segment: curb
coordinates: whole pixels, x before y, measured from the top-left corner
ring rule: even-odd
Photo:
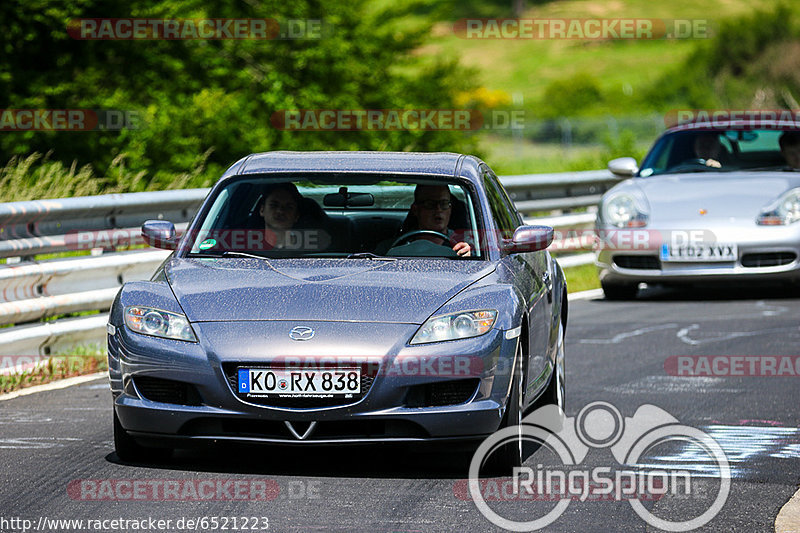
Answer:
[[[800,533],[800,490],[798,490],[786,504],[781,508],[775,521],[775,533]]]
[[[22,396],[53,390],[61,389],[91,381],[101,378],[108,377],[108,372],[99,372],[97,373],[63,379],[40,385],[21,389],[4,394],[0,394],[0,401],[8,400]]]
[[[603,298],[604,294],[602,289],[593,289],[589,290],[573,293],[568,293],[568,301],[579,300],[585,300]]]

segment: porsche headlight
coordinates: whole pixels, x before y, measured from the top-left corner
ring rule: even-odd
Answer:
[[[775,202],[764,208],[756,220],[757,224],[762,225],[786,225],[791,224],[800,220],[800,188],[796,188],[786,192]]]
[[[421,326],[410,342],[411,345],[460,339],[479,336],[488,332],[492,327],[496,319],[497,310],[479,310],[451,314],[430,318]]]
[[[649,207],[646,200],[643,196],[634,194],[627,192],[620,192],[609,197],[603,201],[601,209],[601,216],[603,221],[618,228],[634,228],[643,227],[647,225],[649,214]]]
[[[135,306],[129,306],[124,309],[124,320],[127,327],[136,332],[149,335],[192,342],[198,342],[187,318],[183,315],[147,307]]]

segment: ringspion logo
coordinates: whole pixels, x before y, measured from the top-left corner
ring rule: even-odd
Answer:
[[[504,428],[487,438],[475,452],[469,468],[468,491],[480,513],[494,525],[512,531],[535,531],[545,528],[556,521],[572,503],[598,500],[627,502],[647,524],[666,531],[689,531],[705,525],[717,515],[727,500],[731,482],[730,464],[722,448],[712,437],[698,429],[681,424],[677,419],[658,407],[646,404],[639,407],[632,417],[624,417],[616,407],[606,402],[593,402],[583,407],[575,417],[566,417],[558,406],[550,405],[541,408],[524,418],[522,425]],[[493,454],[518,438],[539,445],[535,468],[529,466],[515,467],[510,482],[493,486],[481,479],[481,470]],[[652,451],[676,445],[687,446],[701,456],[708,467],[699,474],[670,465],[670,455],[655,465],[650,457]],[[673,498],[697,498],[701,503],[683,515],[671,507],[645,506],[642,502],[657,500],[667,495]],[[613,469],[610,464],[588,468],[584,462],[590,451],[608,449],[617,464]],[[501,502],[528,500],[533,504],[525,508],[526,514],[506,514]],[[457,498],[461,486],[457,483],[453,488]],[[713,490],[708,490],[708,482],[716,484]],[[533,505],[544,501],[549,505]],[[539,460],[549,454],[548,460]]]

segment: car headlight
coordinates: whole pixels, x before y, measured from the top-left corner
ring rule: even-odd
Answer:
[[[796,188],[788,191],[779,197],[777,201],[764,208],[756,220],[758,225],[786,225],[791,224],[800,220],[800,188]]]
[[[621,228],[636,228],[646,226],[649,218],[649,207],[646,199],[641,195],[636,195],[629,192],[620,192],[609,197],[603,201],[601,208],[601,216],[603,221],[616,227]]]
[[[149,335],[192,342],[198,342],[187,318],[183,315],[147,307],[137,306],[129,306],[124,309],[124,320],[127,327],[136,332]]]
[[[497,310],[478,310],[456,313],[430,318],[420,327],[410,342],[411,345],[460,339],[479,336],[488,332],[493,326],[497,316]]]

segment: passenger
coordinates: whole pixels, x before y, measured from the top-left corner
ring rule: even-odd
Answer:
[[[452,211],[451,195],[447,185],[417,185],[414,192],[414,201],[410,208],[407,220],[411,223],[403,229],[405,234],[420,230],[426,230],[438,232],[453,238],[454,232],[448,227]],[[470,257],[472,248],[469,243],[463,241],[453,244],[452,249],[458,257]],[[427,234],[419,234],[411,239],[423,239],[437,245],[449,247],[452,243],[438,236]],[[391,245],[398,240],[396,238],[389,241],[385,241],[378,245],[377,250],[379,254],[385,249],[387,253]],[[397,246],[403,245],[401,241]]]
[[[300,206],[302,197],[294,184],[289,182],[281,182],[264,186],[258,212],[264,223],[265,239],[271,248],[281,248],[292,245],[297,238],[294,231],[291,231],[300,217]]]
[[[800,132],[796,131],[787,131],[780,136],[779,141],[781,152],[789,167],[793,169],[800,169]]]

